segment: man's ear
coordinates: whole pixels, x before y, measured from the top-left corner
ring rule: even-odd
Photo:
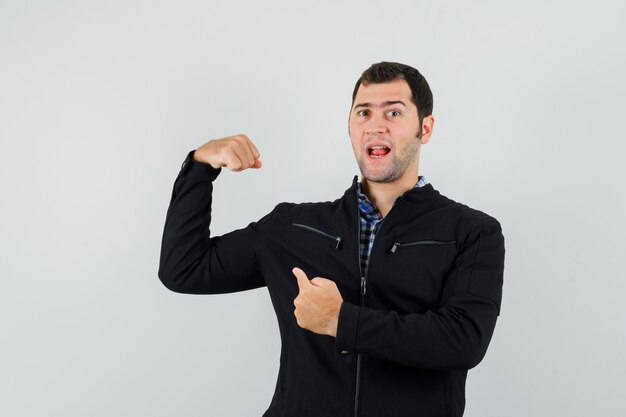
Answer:
[[[421,131],[422,135],[420,140],[421,144],[425,144],[428,143],[432,134],[434,125],[434,117],[431,115],[425,116],[422,122],[422,127]]]

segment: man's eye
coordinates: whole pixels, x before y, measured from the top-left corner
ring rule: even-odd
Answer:
[[[393,116],[393,117],[401,115],[400,114],[400,112],[396,110],[391,110],[387,112],[388,117],[389,116]]]
[[[362,111],[358,111],[357,114],[359,116],[366,116],[367,114],[367,110],[360,110]]]

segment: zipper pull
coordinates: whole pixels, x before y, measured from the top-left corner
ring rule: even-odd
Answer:
[[[365,295],[366,293],[366,281],[365,277],[361,277],[361,295]]]
[[[340,244],[342,239],[340,238],[342,237],[337,237],[335,238],[337,243],[335,249],[339,249]]]
[[[395,253],[397,247],[401,245],[400,243],[396,242],[392,247],[390,251],[393,253]]]

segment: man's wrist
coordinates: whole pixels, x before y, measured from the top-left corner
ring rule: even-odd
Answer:
[[[216,168],[209,164],[201,161],[196,160],[194,157],[195,150],[189,152],[181,168],[181,172],[184,176],[191,177],[196,179],[205,180],[209,180],[211,181],[215,179],[221,171],[221,168]]]
[[[330,320],[330,324],[327,330],[327,334],[331,336],[336,338],[337,330],[338,328],[339,314],[341,310],[341,307],[343,303],[343,299],[338,305],[333,318]]]

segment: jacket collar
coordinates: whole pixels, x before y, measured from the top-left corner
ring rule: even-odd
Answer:
[[[434,188],[430,182],[425,185],[421,187],[414,187],[402,194],[399,198],[408,200],[417,203],[424,202],[440,196],[440,193]],[[352,185],[344,192],[344,196],[352,196],[356,197],[356,193],[358,180],[358,174],[353,177]]]

